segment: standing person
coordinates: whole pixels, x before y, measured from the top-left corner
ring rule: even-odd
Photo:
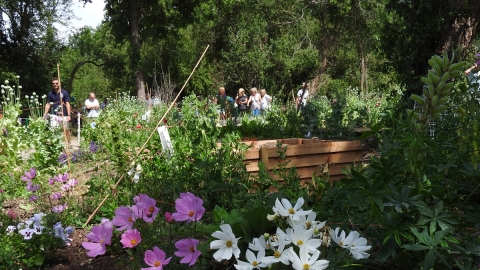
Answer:
[[[225,92],[225,88],[220,86],[219,91],[215,98],[214,102],[215,104],[220,105],[220,107],[218,111],[222,124],[224,124],[224,122],[226,119],[226,104],[227,96]]]
[[[480,72],[479,68],[480,62],[480,53],[478,53],[475,55],[478,59],[473,65],[473,66],[466,70],[465,73],[468,77],[468,79],[469,83],[474,87],[470,89],[469,89],[471,93],[473,93],[479,90],[480,90]]]
[[[260,115],[261,103],[261,97],[257,90],[258,89],[254,87],[250,89],[251,95],[248,100],[247,105],[248,106],[250,105],[251,110],[254,117]]]
[[[261,111],[263,115],[268,109],[269,109],[271,101],[272,101],[272,97],[267,94],[265,89],[261,89],[260,91],[261,101]]]
[[[108,99],[106,98],[104,98],[102,103],[100,107],[102,110],[106,108],[108,105]]]
[[[307,100],[309,96],[308,88],[308,84],[305,82],[304,84],[303,82],[302,88],[298,90],[297,95],[296,104],[297,108],[297,112],[301,107],[306,105],[307,104]]]
[[[247,106],[248,99],[243,88],[239,88],[237,97],[236,97],[235,101],[238,105],[238,108],[240,117],[242,117],[246,114]]]
[[[52,127],[58,127],[60,122],[63,122],[64,127],[68,143],[70,142],[71,134],[69,128],[70,116],[71,112],[70,101],[70,97],[67,91],[63,89],[60,89],[59,82],[58,78],[52,78],[52,85],[53,89],[47,93],[47,97],[44,114],[45,119],[50,114],[50,123]]]
[[[99,101],[95,98],[95,94],[92,92],[89,93],[89,98],[85,100],[85,106],[87,113],[87,117],[97,117],[99,116],[99,112],[100,106]]]

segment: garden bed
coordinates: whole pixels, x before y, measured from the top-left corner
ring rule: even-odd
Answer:
[[[328,171],[329,181],[333,181],[341,179],[345,174],[341,171],[356,162],[362,161],[362,143],[360,140],[350,141],[332,141],[313,139],[288,139],[270,140],[246,142],[251,147],[245,152],[244,161],[247,171],[252,176],[259,174],[259,162],[262,161],[268,171],[275,179],[282,180],[278,175],[274,173],[274,169],[296,167],[301,182],[311,180],[312,176],[320,172],[324,174]]]

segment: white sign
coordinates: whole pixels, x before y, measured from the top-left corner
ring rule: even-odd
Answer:
[[[162,127],[158,127],[158,131],[160,138],[163,150],[164,150],[168,158],[169,157],[170,158],[173,154],[173,148],[169,134],[167,129],[166,126],[160,126]]]

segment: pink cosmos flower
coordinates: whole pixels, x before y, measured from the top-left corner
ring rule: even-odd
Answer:
[[[181,193],[180,198],[176,199],[175,203],[175,207],[177,212],[172,214],[173,218],[177,221],[188,221],[186,222],[195,221],[199,221],[203,215],[206,209],[202,206],[204,201],[197,197],[193,194],[189,192],[186,193]]]
[[[155,246],[152,252],[152,250],[147,250],[145,253],[144,260],[147,265],[151,266],[152,267],[144,268],[140,268],[143,270],[162,270],[164,265],[167,265],[171,259],[171,257],[167,259],[165,259],[166,255],[162,250]]]
[[[66,208],[67,206],[66,202],[64,205],[57,205],[51,208],[53,209],[50,209],[54,212],[59,213],[63,212]]]
[[[168,223],[171,223],[175,221],[175,220],[170,212],[166,212],[165,214],[165,218]]]
[[[102,218],[101,221],[101,225],[107,229],[113,232],[114,225],[113,224],[111,220],[110,222],[110,220],[106,218]]]
[[[55,183],[55,179],[54,178],[50,178],[48,181],[49,186],[50,185],[53,185]]]
[[[33,168],[31,168],[31,169],[23,174],[25,175],[21,177],[21,180],[25,181],[29,181],[35,178],[36,176],[37,171]]]
[[[18,215],[11,209],[10,209],[7,214],[10,218],[14,219],[17,218]]]
[[[123,233],[121,237],[121,242],[124,248],[132,248],[138,245],[141,241],[140,232],[136,229],[132,229],[134,230],[128,230]]]
[[[86,249],[90,251],[86,254],[90,257],[94,257],[105,254],[106,250],[106,245],[110,245],[111,243],[112,231],[101,225],[97,225],[92,227],[91,231],[86,237],[91,242],[82,242],[82,246]]]
[[[156,207],[156,203],[155,199],[153,199],[144,194],[140,194],[139,196],[134,197],[134,202],[136,202],[136,205],[139,211],[139,217],[142,217],[145,222],[150,223],[154,221],[159,211],[159,207]]]
[[[175,247],[179,250],[175,252],[175,255],[179,257],[183,257],[180,263],[185,263],[183,264],[189,263],[189,267],[195,264],[197,260],[201,253],[201,252],[197,250],[197,247],[199,243],[199,241],[195,239],[181,239],[175,243]]]
[[[134,223],[136,219],[131,209],[127,206],[119,206],[115,211],[115,216],[112,220],[113,225],[118,226],[117,230],[121,231],[127,229],[132,229]]]

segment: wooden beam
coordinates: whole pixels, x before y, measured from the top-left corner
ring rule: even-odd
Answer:
[[[267,147],[263,147],[260,149],[261,161],[267,169],[269,166],[269,152]]]

